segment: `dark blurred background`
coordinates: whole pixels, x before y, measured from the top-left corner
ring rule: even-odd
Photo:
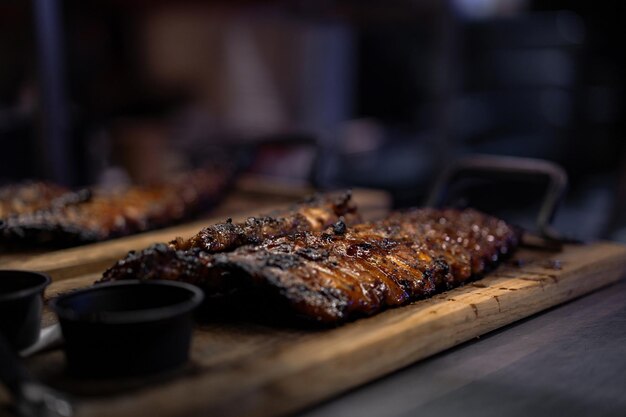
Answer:
[[[128,181],[152,181],[174,171],[230,159],[252,173],[280,181],[311,184],[319,188],[374,187],[390,191],[397,207],[420,204],[442,167],[459,156],[472,153],[521,156],[546,159],[560,163],[570,175],[571,187],[556,227],[583,238],[610,238],[626,241],[626,150],[624,138],[625,49],[621,41],[626,21],[626,3],[618,0],[601,2],[517,0],[383,1],[333,0],[268,1],[78,0],[0,0],[0,182],[38,177],[74,186]],[[505,202],[526,212],[540,192],[510,184],[498,190],[486,188],[475,198],[490,202]]]

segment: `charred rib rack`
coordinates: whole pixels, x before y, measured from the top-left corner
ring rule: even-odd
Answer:
[[[386,308],[400,305],[464,283],[483,274],[514,249],[519,239],[518,231],[502,221],[473,210],[447,210],[421,209],[403,213],[395,213],[380,221],[348,226],[339,222],[323,231],[302,231],[278,237],[269,237],[259,244],[242,246],[228,253],[210,254],[199,249],[181,250],[165,245],[154,247],[150,257],[146,253],[132,256],[120,262],[105,274],[106,280],[132,277],[176,279],[198,284],[210,295],[241,291],[266,300],[265,305],[310,321],[328,324],[336,324],[361,316],[372,315]]]
[[[211,262],[211,254],[230,251],[245,245],[260,244],[265,240],[307,231],[320,231],[340,221],[355,225],[361,220],[352,201],[350,191],[337,196],[321,195],[314,196],[284,211],[278,211],[265,216],[251,217],[241,223],[233,223],[231,220],[204,228],[199,233],[187,240],[179,238],[167,244],[156,244],[140,252],[130,252],[127,257],[119,261],[111,268],[104,273],[103,280],[126,279],[172,279],[193,282],[207,274],[207,267]]]
[[[224,223],[206,227],[190,239],[186,240],[179,238],[170,243],[173,248],[181,250],[198,249],[211,253],[230,251],[240,246],[251,244],[258,244],[269,238],[283,236],[305,231],[320,231],[341,219],[351,224],[358,223],[360,218],[356,213],[356,208],[352,202],[350,191],[335,197],[319,195],[314,196],[282,212],[275,212],[265,216],[247,218],[245,222],[236,224],[229,221]]]
[[[96,189],[73,192],[51,185],[35,184],[27,186],[8,188],[2,196],[3,217],[0,226],[0,244],[66,246],[98,241],[131,234],[176,223],[191,216],[218,198],[228,181],[229,176],[224,170],[200,170],[184,175],[165,184],[144,187],[134,186],[113,190]]]
[[[51,183],[41,182],[26,182],[21,184],[17,184],[0,187],[0,219],[5,219],[12,216],[31,213],[49,206],[59,199],[72,192],[65,188]]]

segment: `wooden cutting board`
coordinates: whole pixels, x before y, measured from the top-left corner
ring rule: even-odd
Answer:
[[[63,373],[64,359],[61,351],[45,353],[26,361],[27,366],[44,381],[76,396],[78,416],[184,416],[193,415],[222,416],[274,416],[293,412],[389,373],[441,351],[619,280],[626,272],[626,247],[618,244],[599,242],[576,246],[568,246],[558,253],[524,249],[517,252],[514,260],[503,265],[483,279],[454,290],[333,329],[315,330],[292,329],[247,322],[201,324],[195,330],[190,365],[173,373],[144,379],[105,381],[80,381],[69,378]],[[53,282],[47,296],[90,284],[98,277],[98,273]],[[44,320],[48,324],[55,320],[47,311]]]

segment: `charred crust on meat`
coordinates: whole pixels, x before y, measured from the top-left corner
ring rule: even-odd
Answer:
[[[328,258],[329,254],[327,250],[321,249],[317,249],[308,247],[306,248],[297,249],[296,254],[304,258],[309,260],[316,261],[322,260]]]
[[[443,275],[447,275],[450,271],[450,267],[448,263],[442,258],[437,258],[435,259],[434,260],[434,267],[436,272],[441,274]]]
[[[371,243],[365,242],[359,242],[361,243],[351,244],[346,250],[346,254],[350,256],[355,256],[360,257],[369,255],[374,247]]]
[[[318,195],[304,203],[283,212],[276,212],[270,215],[249,218],[241,223],[228,222],[207,227],[195,236],[188,240],[178,239],[170,243],[177,249],[185,250],[195,247],[199,247],[208,252],[215,253],[231,251],[243,245],[257,245],[268,239],[295,234],[305,231],[319,231],[337,222],[341,216],[349,215],[343,219],[346,224],[352,224],[359,221],[359,217],[354,213],[346,213],[346,209],[337,210],[333,198]]]
[[[328,243],[332,243],[334,240],[333,236],[331,234],[327,233],[322,233],[320,237],[323,242]]]
[[[333,226],[333,232],[337,235],[342,235],[346,233],[347,227],[345,223],[343,218],[340,218]]]
[[[293,254],[281,253],[268,253],[263,256],[263,260],[266,266],[275,267],[279,268],[283,270],[288,270],[296,267],[302,264],[299,257]]]
[[[389,250],[398,245],[398,242],[385,238],[379,242],[379,247],[383,250]],[[412,244],[412,242],[408,242],[406,243]]]

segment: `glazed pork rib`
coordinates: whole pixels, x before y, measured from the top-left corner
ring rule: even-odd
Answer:
[[[26,188],[20,192],[7,193],[14,197],[5,199],[6,213],[0,225],[0,244],[11,245],[42,245],[67,246],[104,240],[140,232],[176,223],[189,217],[214,201],[221,193],[228,181],[229,176],[224,170],[197,170],[173,179],[166,183],[152,186],[132,186],[113,190],[93,188],[74,192],[56,187],[39,185]],[[32,194],[38,195],[40,198],[30,198]]]
[[[519,239],[518,233],[503,222],[472,210],[458,211],[424,209],[401,214],[397,213],[379,222],[361,224],[343,231],[341,226],[322,233],[303,233],[266,241],[262,245],[243,247],[231,253],[214,256],[208,276],[198,284],[212,290],[230,285],[249,286],[281,308],[292,312],[299,317],[327,324],[337,324],[357,317],[375,314],[388,307],[398,306],[462,284],[483,274],[516,246]]]
[[[180,250],[200,249],[205,252],[213,253],[230,251],[244,245],[259,244],[266,239],[293,234],[304,231],[320,231],[333,224],[341,218],[350,225],[361,221],[351,198],[351,192],[349,191],[336,196],[317,194],[283,211],[277,211],[264,216],[248,218],[245,222],[236,224],[231,221],[206,227],[193,237],[187,240],[179,238],[169,243],[174,248]]]
[[[351,198],[351,192],[345,192],[338,195],[316,195],[282,211],[276,211],[265,216],[251,217],[241,223],[233,223],[230,219],[225,222],[206,227],[189,239],[178,238],[168,244],[156,244],[139,252],[130,252],[127,257],[119,261],[103,274],[102,281],[122,279],[170,279],[196,283],[197,278],[206,275],[212,254],[234,250],[241,246],[259,244],[265,240],[307,231],[321,231],[340,220],[348,224],[360,223],[361,219]]]
[[[4,219],[11,216],[27,214],[55,204],[64,196],[70,193],[70,190],[52,183],[31,181],[19,184],[14,184],[0,187],[0,219]]]
[[[132,259],[130,268],[140,272],[139,277],[175,279],[191,282],[203,288],[209,296],[217,294],[247,293],[264,300],[266,306],[310,321],[327,324],[338,324],[357,317],[371,315],[389,307],[398,306],[462,284],[471,279],[479,277],[515,248],[519,240],[519,231],[500,220],[473,210],[452,210],[420,209],[402,213],[394,213],[380,221],[359,224],[351,227],[340,221],[324,231],[306,231],[266,239],[258,245],[245,245],[227,253],[209,254],[199,249],[184,251],[165,246],[154,248],[155,256],[149,260]],[[126,264],[122,262],[105,273],[107,280],[123,277]],[[152,262],[160,258],[162,262]]]

